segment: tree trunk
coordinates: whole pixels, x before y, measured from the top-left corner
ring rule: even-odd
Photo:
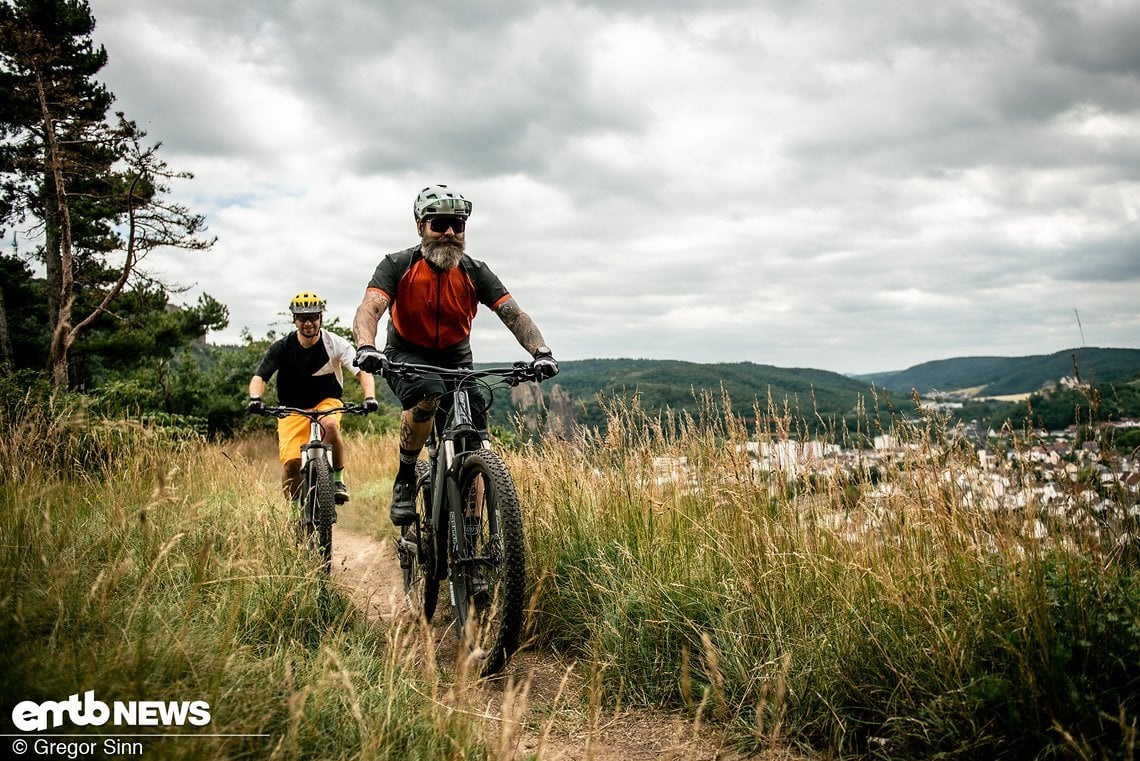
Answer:
[[[3,298],[3,292],[0,288],[0,371],[10,375],[14,368],[14,354],[6,317],[6,310]]]
[[[49,190],[54,192],[51,198],[45,198],[45,219],[57,214],[59,263],[58,310],[53,317],[49,356],[53,387],[59,389],[66,389],[69,384],[68,352],[74,339],[71,321],[74,299],[74,290],[72,264],[72,242],[70,216],[70,208],[63,176],[63,157],[56,135],[55,120],[49,106],[44,82],[37,73],[36,86],[39,99],[44,130],[45,170]],[[49,276],[49,304],[52,297],[52,288]],[[53,225],[47,224],[49,239]],[[49,261],[52,252],[46,251]]]
[[[47,315],[49,328],[53,333],[58,323],[62,286],[62,273],[60,227],[60,215],[56,200],[55,181],[52,173],[45,167],[42,197],[45,230],[43,255],[45,266],[47,293]]]
[[[69,323],[60,323],[52,335],[50,347],[49,360],[53,388],[60,389],[67,389],[70,384],[70,372],[68,351],[72,342],[67,339],[71,332]]]

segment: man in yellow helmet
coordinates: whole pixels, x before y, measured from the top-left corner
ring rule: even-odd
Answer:
[[[249,383],[249,411],[256,413],[264,408],[262,397],[268,380],[276,373],[278,400],[283,405],[307,409],[326,409],[341,406],[343,393],[343,366],[359,379],[364,396],[364,406],[370,412],[378,409],[373,376],[352,366],[355,352],[349,341],[321,328],[326,301],[313,292],[301,292],[292,299],[290,307],[296,329],[271,345]],[[309,440],[309,421],[299,415],[278,419],[279,458],[283,466],[282,486],[287,497],[299,504],[301,483],[300,474],[300,448]],[[324,440],[331,446],[333,463],[332,474],[337,504],[347,502],[349,495],[344,479],[344,446],[339,427],[340,413],[323,418]]]

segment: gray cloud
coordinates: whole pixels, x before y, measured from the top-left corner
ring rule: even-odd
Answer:
[[[379,257],[414,242],[409,206],[417,189],[430,182],[450,182],[475,200],[469,248],[498,271],[562,357],[653,356],[708,361],[734,359],[852,371],[888,369],[958,354],[1031,354],[1076,346],[1075,304],[1099,345],[1137,346],[1140,328],[1133,295],[1140,283],[1136,228],[1140,213],[1140,9],[1132,5],[1018,0],[870,6],[839,2],[498,2],[450,7],[345,0],[334,13],[316,3],[100,0],[97,35],[111,54],[106,81],[124,109],[164,142],[167,160],[198,177],[177,187],[196,210],[206,213],[220,244],[202,258],[159,255],[157,265],[229,304],[235,327],[262,331],[294,290],[319,289],[347,322]],[[477,320],[476,350],[489,358],[517,357],[512,337],[490,316]]]

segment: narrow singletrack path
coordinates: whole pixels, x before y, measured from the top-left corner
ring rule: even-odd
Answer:
[[[694,723],[684,714],[624,709],[618,711],[589,709],[588,664],[570,664],[523,647],[512,659],[498,679],[480,681],[465,699],[465,709],[485,718],[488,742],[500,759],[536,759],[540,761],[636,761],[757,758],[766,761],[806,761],[806,757],[789,750],[775,749],[759,756],[744,756],[725,747],[716,729]],[[334,525],[332,578],[344,586],[366,618],[377,625],[412,624],[410,610],[404,598],[401,575],[391,540],[378,540]],[[454,688],[461,679],[457,666],[458,644],[447,607],[443,603],[430,630],[434,640],[434,658],[443,682]],[[453,689],[448,705],[454,705],[457,690]]]

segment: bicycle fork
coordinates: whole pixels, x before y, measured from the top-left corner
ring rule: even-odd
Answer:
[[[332,467],[332,449],[319,440],[312,440],[301,447],[301,464],[300,468],[302,487],[300,511],[301,524],[316,525],[317,517],[314,512],[317,504],[317,498],[316,494],[317,484],[314,479],[312,470],[308,466],[315,457],[324,457],[329,466],[330,472]]]
[[[446,438],[441,443],[436,470],[441,486],[433,492],[433,520],[437,537],[448,536],[450,544],[446,549],[446,563],[439,563],[448,578],[449,598],[453,610],[457,609],[458,600],[466,601],[466,578],[456,567],[465,554],[463,544],[463,522],[456,517],[461,510],[460,501],[459,472],[460,464],[456,457],[454,439]]]

